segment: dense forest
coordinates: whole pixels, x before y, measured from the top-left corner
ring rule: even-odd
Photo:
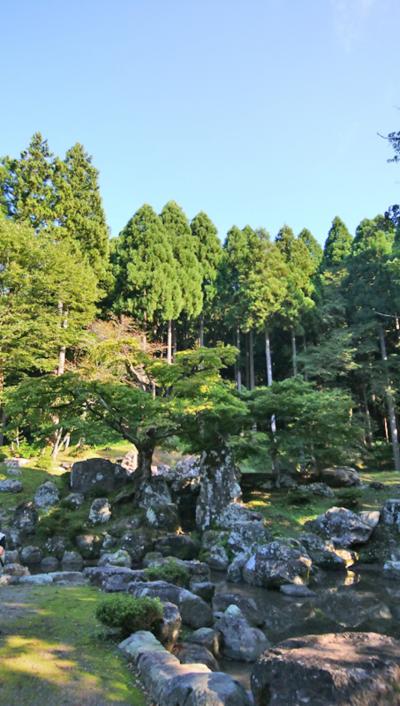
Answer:
[[[45,139],[38,132],[18,158],[3,157],[0,168],[0,282],[2,443],[26,454],[48,447],[54,457],[67,444],[94,443],[94,439],[124,437],[139,449],[139,467],[147,477],[156,445],[178,440],[194,451],[229,443],[239,456],[253,458],[255,467],[279,473],[289,467],[302,471],[341,461],[400,469],[397,416],[400,336],[400,207],[392,205],[384,214],[362,220],[353,236],[339,216],[334,217],[323,248],[307,227],[296,234],[286,223],[276,235],[259,226],[231,227],[222,244],[211,218],[201,211],[190,222],[179,204],[170,200],[159,214],[147,203],[136,211],[118,236],[110,239],[100,193],[98,173],[82,145],[76,144],[61,158],[52,154]],[[400,160],[400,132],[387,136],[394,153],[393,161]]]

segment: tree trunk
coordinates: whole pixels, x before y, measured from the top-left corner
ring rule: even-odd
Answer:
[[[152,476],[151,469],[154,451],[155,446],[149,445],[145,445],[138,449],[138,464],[133,476],[133,481],[135,489],[135,497],[139,502],[142,490],[151,482],[151,478]]]
[[[170,319],[168,322],[167,343],[167,360],[168,364],[172,364],[172,322]]]
[[[175,362],[176,355],[177,349],[177,338],[176,323],[174,320],[172,323],[172,361]]]
[[[291,331],[292,355],[293,374],[295,377],[298,373],[297,364],[297,354],[296,337],[294,328],[292,326]]]
[[[65,370],[66,350],[66,345],[61,345],[59,351],[58,366],[57,371],[57,375],[59,376],[64,374]],[[58,302],[58,310],[60,317],[60,327],[64,330],[66,330],[68,326],[68,314],[64,311],[64,307],[63,302]]]
[[[250,389],[250,366],[249,345],[249,341],[248,336],[245,335],[245,367],[246,385],[247,389]]]
[[[398,433],[394,399],[392,394],[387,363],[387,355],[385,337],[383,326],[379,325],[379,335],[382,361],[385,369],[385,390],[391,438],[395,470],[400,472],[400,450],[398,438]]]
[[[388,425],[387,418],[386,416],[383,416],[383,422],[385,439],[388,444],[390,442]]]
[[[242,388],[242,384],[241,363],[241,349],[240,330],[238,327],[236,330],[236,346],[239,352],[237,359],[236,366],[236,382],[238,391],[240,392]]]
[[[265,348],[266,368],[267,384],[268,386],[272,385],[273,380],[272,365],[272,361],[270,343],[269,333],[267,327],[265,330]]]
[[[366,442],[368,446],[371,446],[373,441],[373,435],[371,417],[368,402],[367,395],[365,386],[363,389],[363,395],[364,411],[366,423]]]
[[[250,330],[249,335],[249,382],[250,390],[253,390],[255,386],[255,381],[254,358],[254,339],[253,332],[254,331]]]
[[[204,318],[203,314],[200,315],[199,324],[199,346],[202,347],[204,346]]]

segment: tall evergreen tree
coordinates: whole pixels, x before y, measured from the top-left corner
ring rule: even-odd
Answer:
[[[169,201],[162,210],[160,217],[166,231],[176,264],[177,287],[175,301],[175,314],[168,321],[168,362],[172,361],[172,322],[182,313],[190,319],[196,318],[202,310],[202,268],[196,256],[196,242],[193,237],[188,220],[180,206],[175,201]]]
[[[352,238],[347,228],[341,219],[337,216],[332,220],[332,225],[328,233],[328,236],[324,246],[324,250],[322,263],[323,269],[327,268],[340,266],[351,253],[352,242]]]
[[[316,272],[322,260],[323,254],[323,250],[321,246],[317,240],[311,232],[307,228],[303,228],[297,236],[299,241],[303,242],[306,246],[314,263]]]
[[[206,213],[200,211],[191,221],[191,231],[196,243],[196,254],[202,273],[202,285],[203,309],[200,316],[199,337],[200,346],[204,346],[204,319],[209,313],[217,292],[216,282],[218,273],[218,269],[222,254],[222,248],[218,236],[216,227]]]
[[[177,268],[168,234],[160,218],[149,205],[143,205],[129,221],[116,240],[112,250],[112,262],[115,278],[114,311],[119,314],[130,314],[145,328],[150,324],[168,321],[179,315],[182,307],[182,298],[177,273]]]

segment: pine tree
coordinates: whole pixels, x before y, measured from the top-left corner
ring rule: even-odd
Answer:
[[[202,273],[202,285],[203,309],[200,316],[199,337],[200,346],[204,346],[204,317],[210,315],[210,310],[217,294],[217,288],[216,283],[219,265],[222,255],[222,249],[216,228],[206,213],[200,211],[191,222],[191,231],[196,243],[196,254]]]
[[[199,315],[202,309],[202,269],[196,255],[196,242],[192,235],[189,223],[181,207],[175,201],[169,201],[162,210],[160,217],[167,233],[176,264],[176,272],[178,285],[175,300],[175,314],[168,321],[168,327],[167,358],[170,363],[172,359],[172,335],[173,321],[177,319],[181,313],[185,314],[189,319],[193,319]]]
[[[352,245],[352,238],[347,228],[343,222],[339,217],[335,217],[332,222],[332,225],[328,233],[328,236],[324,246],[324,250],[322,264],[323,269],[341,266],[350,254]]]
[[[150,324],[168,321],[179,315],[182,307],[182,298],[177,273],[177,269],[168,235],[160,218],[149,205],[143,205],[129,221],[113,244],[112,261],[115,279],[115,288],[113,310],[119,314],[130,314],[145,328]]]
[[[321,246],[317,240],[307,228],[303,228],[297,236],[299,241],[303,242],[306,246],[314,263],[316,272],[322,260],[323,254],[323,250]]]
[[[105,281],[108,256],[108,230],[99,189],[97,169],[92,165],[92,159],[81,144],[78,143],[68,150],[63,161],[56,160],[55,179],[55,186],[57,194],[57,202],[56,209],[59,225],[66,236],[78,242],[81,250],[87,257],[96,274],[100,280]]]

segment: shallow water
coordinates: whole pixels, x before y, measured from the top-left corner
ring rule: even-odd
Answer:
[[[400,638],[400,583],[383,577],[381,568],[369,565],[347,573],[335,572],[321,572],[316,580],[310,587],[317,595],[306,598],[293,598],[276,591],[253,587],[243,583],[239,584],[228,583],[217,574],[212,577],[217,584],[216,592],[238,593],[253,598],[256,602],[264,621],[262,627],[272,646],[293,636],[349,631],[372,631]],[[220,659],[220,668],[248,687],[253,664]]]

